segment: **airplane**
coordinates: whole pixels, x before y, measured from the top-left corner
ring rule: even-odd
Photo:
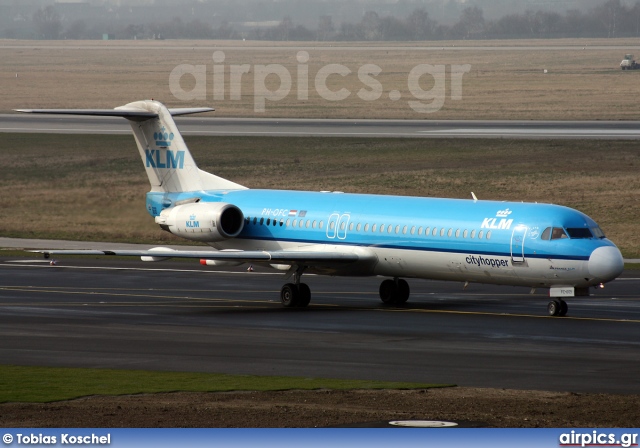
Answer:
[[[140,256],[143,261],[160,261],[175,257],[200,259],[203,264],[219,266],[249,263],[286,271],[286,279],[279,295],[284,307],[306,307],[312,298],[309,286],[300,281],[304,273],[338,276],[383,276],[378,295],[385,305],[400,306],[409,300],[410,288],[406,278],[442,280],[463,282],[465,287],[472,282],[531,287],[532,294],[538,288],[549,289],[548,315],[565,316],[569,308],[563,298],[589,295],[591,287],[602,287],[622,273],[624,264],[620,250],[606,236],[594,220],[577,210],[552,204],[479,200],[472,192],[472,199],[459,199],[279,190],[251,189],[199,169],[191,155],[172,117],[212,110],[208,108],[187,108],[169,109],[157,100],[142,100],[111,109],[22,109],[18,112],[122,117],[129,120],[151,187],[146,196],[146,209],[161,229],[179,237],[211,245],[212,250],[192,251],[157,247],[147,250],[41,250],[45,257],[58,254]]]

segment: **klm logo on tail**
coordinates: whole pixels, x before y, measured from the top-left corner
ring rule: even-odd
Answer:
[[[165,127],[161,127],[161,132],[154,132],[154,139],[157,147],[167,147],[171,146],[171,142],[174,138],[174,134],[165,132]]]
[[[185,151],[162,150],[154,149],[151,150],[145,149],[146,167],[156,168],[179,169],[183,169],[184,163]]]

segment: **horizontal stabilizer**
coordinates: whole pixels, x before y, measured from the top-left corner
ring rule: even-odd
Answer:
[[[177,116],[191,114],[209,112],[215,111],[216,110],[212,108],[208,108],[204,107],[206,108],[170,108],[168,109],[169,111],[172,116]]]
[[[74,115],[101,116],[109,116],[129,118],[143,118],[145,119],[158,117],[158,113],[138,110],[132,110],[98,109],[16,109],[15,111],[24,113],[47,114]]]
[[[120,108],[114,109],[16,109],[15,111],[24,113],[47,114],[72,115],[99,116],[106,116],[121,117],[135,120],[155,118],[158,117],[158,113],[142,110],[136,110]],[[176,116],[214,111],[216,109],[210,108],[176,108],[168,110],[172,116]]]

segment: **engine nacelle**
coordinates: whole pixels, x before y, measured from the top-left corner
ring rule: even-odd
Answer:
[[[208,242],[214,242],[221,241],[238,236],[244,227],[244,215],[238,207],[227,203],[203,203],[199,202],[175,206],[164,210],[155,219],[162,229],[176,235],[187,239]]]

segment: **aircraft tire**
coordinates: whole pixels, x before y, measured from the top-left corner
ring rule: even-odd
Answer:
[[[568,306],[566,302],[562,300],[560,302],[560,310],[558,314],[560,316],[566,316],[566,315],[568,311]]]
[[[397,292],[398,288],[393,280],[388,279],[383,281],[382,281],[379,288],[379,292],[380,298],[385,305],[392,305],[396,303]]]
[[[397,293],[395,303],[398,304],[403,304],[407,302],[410,296],[410,289],[409,285],[407,281],[403,279],[399,279],[397,285]]]
[[[296,307],[299,301],[300,296],[298,287],[294,284],[288,283],[282,287],[280,296],[282,305],[287,308]]]
[[[296,307],[307,307],[311,300],[311,293],[310,289],[308,285],[304,283],[300,283],[298,286],[298,291],[299,295]]]
[[[548,309],[548,314],[551,316],[558,316],[560,313],[561,309],[561,305],[560,301],[556,300],[553,300],[548,303],[547,311]]]

